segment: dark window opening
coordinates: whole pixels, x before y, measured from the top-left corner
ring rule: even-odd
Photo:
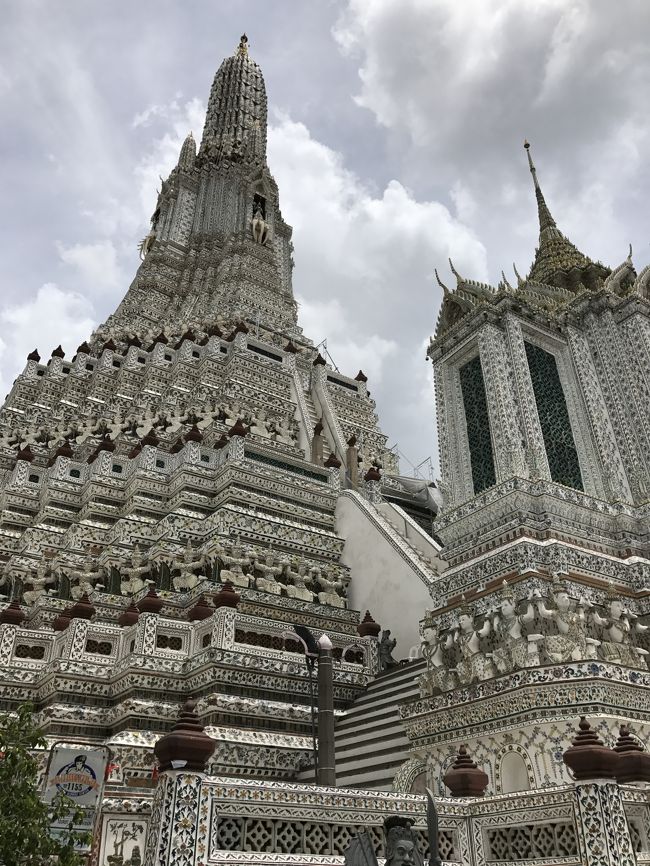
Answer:
[[[478,494],[496,483],[494,460],[485,387],[480,357],[477,355],[474,359],[463,366],[460,370],[460,380],[464,406],[474,492]]]
[[[552,480],[560,484],[579,490],[584,490],[579,463],[565,398],[560,379],[556,359],[552,354],[529,342],[524,342],[537,410]]]
[[[258,211],[261,211],[261,215],[263,219],[266,219],[266,201],[265,197],[260,194],[256,193],[253,199],[253,216],[255,216]]]

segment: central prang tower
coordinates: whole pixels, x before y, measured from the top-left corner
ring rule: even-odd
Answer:
[[[30,699],[48,736],[111,745],[115,766],[108,784],[116,794],[137,787],[146,798],[155,742],[177,717],[179,707],[189,696],[211,735],[219,741],[209,771],[239,778],[291,780],[312,761],[310,680],[294,625],[327,634],[333,645],[336,713],[346,709],[379,670],[378,622],[392,630],[403,656],[417,640],[417,622],[410,612],[426,608],[439,564],[431,530],[433,516],[426,483],[401,482],[362,372],[348,377],[325,359],[298,327],[292,287],[291,229],[282,219],[276,185],[266,163],[266,98],[263,78],[243,36],[235,54],[222,62],[213,82],[199,153],[191,134],[184,141],[177,164],[162,184],[137,273],[118,309],[71,356],[59,345],[46,362],[33,350],[0,412],[0,589],[12,602],[0,612],[0,710]],[[110,856],[110,823],[124,821],[108,812],[104,827]],[[359,622],[368,607],[379,621]]]
[[[249,57],[247,38],[243,36],[235,55],[225,59],[217,72],[211,89],[202,140],[198,153],[191,132],[183,144],[177,165],[162,186],[151,222],[151,231],[142,243],[143,263],[119,308],[98,333],[105,339],[126,332],[166,328],[195,328],[214,318],[257,321],[299,339],[291,280],[292,266],[291,228],[283,220],[279,206],[278,189],[266,163],[267,103],[263,75],[258,65]]]

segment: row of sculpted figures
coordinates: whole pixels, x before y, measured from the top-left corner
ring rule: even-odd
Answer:
[[[427,663],[427,671],[421,675],[419,684],[423,694],[434,694],[526,668],[549,664],[598,659],[642,670],[647,669],[648,650],[642,646],[644,634],[650,627],[639,622],[638,616],[625,608],[619,594],[611,584],[599,609],[584,598],[572,599],[568,586],[556,576],[546,599],[536,588],[524,599],[518,599],[512,586],[504,581],[497,605],[479,617],[465,601],[452,626],[444,630],[437,628],[429,612],[421,624],[422,654]]]
[[[40,423],[24,428],[6,429],[0,432],[0,445],[13,448],[23,448],[27,446],[41,447],[47,451],[66,443],[73,447],[92,437],[114,440],[121,436],[131,440],[139,440],[145,436],[168,437],[185,434],[194,426],[202,433],[213,427],[220,431],[232,429],[239,421],[246,432],[279,445],[294,448],[298,440],[298,424],[294,418],[279,409],[268,409],[263,406],[244,405],[238,400],[225,395],[221,400],[205,399],[198,406],[198,410],[181,404],[173,408],[147,406],[140,415],[132,413],[126,415],[118,408],[114,409],[110,418],[89,415],[84,421],[57,419],[45,419]]]
[[[345,608],[348,578],[343,570],[334,565],[314,562],[303,558],[245,544],[238,533],[228,538],[215,537],[198,549],[189,540],[181,551],[171,552],[160,547],[143,553],[137,543],[119,566],[101,564],[100,549],[91,548],[80,565],[71,565],[54,554],[44,555],[33,569],[28,571],[21,566],[15,569],[9,564],[0,575],[0,592],[32,606],[44,595],[77,600],[87,593],[100,591],[132,597],[138,595],[150,584],[155,584],[158,589],[183,593],[190,592],[204,580],[230,581],[235,587],[250,588],[276,595]]]

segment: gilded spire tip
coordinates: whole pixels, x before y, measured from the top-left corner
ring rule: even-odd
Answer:
[[[240,41],[237,50],[237,55],[241,57],[248,57],[248,38],[245,33],[240,37]]]

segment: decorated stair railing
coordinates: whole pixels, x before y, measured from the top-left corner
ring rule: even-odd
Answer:
[[[316,407],[320,412],[323,423],[326,427],[335,456],[345,464],[346,450],[345,438],[327,390],[327,368],[322,365],[312,367],[312,389],[311,394]]]

